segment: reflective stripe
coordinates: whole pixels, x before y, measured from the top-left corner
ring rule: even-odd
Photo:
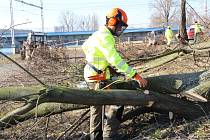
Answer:
[[[137,72],[131,68],[133,67],[129,67],[125,60],[124,62],[121,57],[117,51],[115,47],[115,40],[113,36],[106,26],[102,28],[100,28],[99,31],[95,32],[83,45],[82,47],[86,56],[86,60],[98,69],[103,70],[109,65],[115,66],[118,70],[120,72],[122,72],[126,74],[126,76],[130,77],[130,78]],[[88,69],[88,68],[84,70],[84,72],[86,77],[91,76],[93,76],[92,69]],[[110,76],[109,71],[107,68],[106,72],[107,76],[107,80]]]
[[[104,61],[102,62],[106,61],[105,62],[107,61],[106,58],[102,57],[86,57],[86,60],[89,62],[93,62]]]
[[[120,60],[122,61],[117,65],[117,68],[121,69],[126,62],[124,60]]]
[[[201,31],[201,27],[200,29],[199,24],[195,24],[194,28],[195,32],[196,33],[202,32]]]
[[[126,71],[127,74],[130,74],[132,70],[132,67],[128,67],[128,69]]]

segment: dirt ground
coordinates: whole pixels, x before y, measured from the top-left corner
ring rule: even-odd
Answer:
[[[121,131],[129,137],[129,139],[181,139],[194,139],[208,137],[207,135],[210,131],[209,120],[204,118],[194,122],[188,122],[185,120],[179,120],[172,122],[170,122],[167,115],[154,114],[145,114],[128,121],[122,124]],[[82,76],[84,64],[83,54],[81,48],[73,48],[71,49],[60,49],[55,51],[51,54],[45,54],[42,56],[38,56],[29,61],[21,60],[18,55],[12,56],[17,62],[46,84],[53,85],[61,84],[68,86],[75,86],[78,82],[83,80]],[[0,139],[55,139],[59,134],[67,129],[80,115],[84,110],[68,112],[50,117],[41,118],[38,120],[32,120],[26,121],[18,125],[0,132]],[[209,58],[207,57],[197,57],[196,62],[190,53],[189,55],[184,55],[173,61],[156,68],[146,71],[143,75],[144,77],[170,74],[193,72],[208,69],[210,65]],[[8,61],[7,59],[0,56],[0,87],[15,86],[22,86],[35,85],[39,84],[36,80],[14,64]],[[165,51],[168,48],[164,45],[160,46],[147,46],[143,44],[125,44],[118,48],[124,58],[129,59],[139,57],[145,57]],[[89,129],[89,122],[88,120],[80,126],[74,133],[70,135],[67,135],[62,139],[84,139],[85,134],[87,134]],[[45,135],[47,121],[50,121],[47,132],[47,135]],[[206,124],[201,126],[201,122]],[[133,107],[127,107],[128,110]],[[46,58],[46,56],[50,56],[50,58]],[[138,64],[144,63],[143,61]],[[58,51],[58,54],[54,53]],[[11,103],[7,104],[11,106]],[[205,131],[201,130],[205,129]]]

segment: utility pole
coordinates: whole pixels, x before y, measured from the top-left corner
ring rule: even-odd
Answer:
[[[44,21],[43,8],[43,2],[44,1],[40,0],[41,5],[40,9],[41,7],[41,15],[42,27],[42,31],[44,34]]]
[[[204,7],[205,11],[205,15],[207,21],[208,19],[208,11],[207,0],[205,0],[205,9]]]
[[[16,1],[24,4],[27,5],[41,9],[41,16],[42,28],[42,32],[44,32],[44,21],[43,8],[43,1],[41,0],[40,1],[41,6],[39,6],[29,3],[26,2],[21,0],[14,0]]]
[[[15,54],[15,42],[14,29],[14,25],[13,12],[13,2],[12,4],[13,0],[10,0],[10,8],[11,22],[10,28],[11,30],[11,47],[13,51],[13,54]]]

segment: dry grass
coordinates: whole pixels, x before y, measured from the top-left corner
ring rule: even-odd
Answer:
[[[122,124],[122,132],[128,135],[130,139],[134,138],[139,139],[208,139],[210,130],[209,118],[203,118],[193,121],[187,121],[182,118],[177,117],[170,121],[167,115],[151,113],[143,114]],[[67,49],[63,48],[42,52],[38,51],[36,57],[34,57],[32,61],[26,61],[22,62],[17,55],[11,57],[23,64],[31,72],[47,84],[60,84],[68,86],[72,86],[83,79],[83,73],[84,59],[73,59],[75,58],[84,56],[81,49],[76,47]],[[59,136],[60,133],[64,131],[81,115],[84,110],[68,112],[49,117],[45,117],[29,120],[7,129],[0,131],[0,139],[54,139]],[[163,65],[157,68],[152,69],[144,73],[145,76],[191,72],[206,69],[208,66],[199,66],[194,63],[192,55],[187,55],[179,58],[172,62]],[[144,44],[125,44],[118,46],[118,50],[122,53],[124,58],[129,58],[144,57],[152,55],[152,54],[162,52],[165,48],[165,46],[147,46]],[[38,83],[25,73],[24,73],[17,70],[6,74],[3,81],[0,79],[1,86],[8,86],[23,85],[25,86]],[[78,139],[84,132],[87,133],[89,129],[89,121],[87,121],[79,127],[71,136],[65,136],[65,139]],[[6,64],[11,63],[0,56],[0,64]],[[4,103],[2,111],[8,111]],[[14,106],[11,106],[12,102],[8,102],[7,106],[14,108]]]

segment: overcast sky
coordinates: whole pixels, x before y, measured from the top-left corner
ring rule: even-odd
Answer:
[[[152,7],[151,5],[155,2],[152,0],[43,0],[44,8],[44,19],[45,31],[53,31],[54,26],[58,26],[61,13],[66,10],[70,10],[79,16],[82,15],[91,15],[94,13],[96,14],[99,20],[99,25],[103,25],[105,22],[105,16],[108,10],[114,7],[119,7],[126,11],[128,17],[128,21],[129,27],[145,27],[149,25],[150,20],[150,16],[152,13]],[[41,29],[41,17],[40,13],[41,13],[39,8],[32,7],[13,0],[14,20],[14,24],[19,24],[28,21],[32,22],[31,23],[15,27],[21,29],[30,29],[38,31],[42,30]],[[0,5],[0,16],[1,20],[0,24],[0,28],[8,28],[10,25],[10,0],[0,0],[1,4]],[[200,13],[204,13],[204,0],[189,0],[189,3]],[[40,6],[40,0],[23,0],[23,1],[34,4]],[[208,4],[209,5],[210,1]]]

